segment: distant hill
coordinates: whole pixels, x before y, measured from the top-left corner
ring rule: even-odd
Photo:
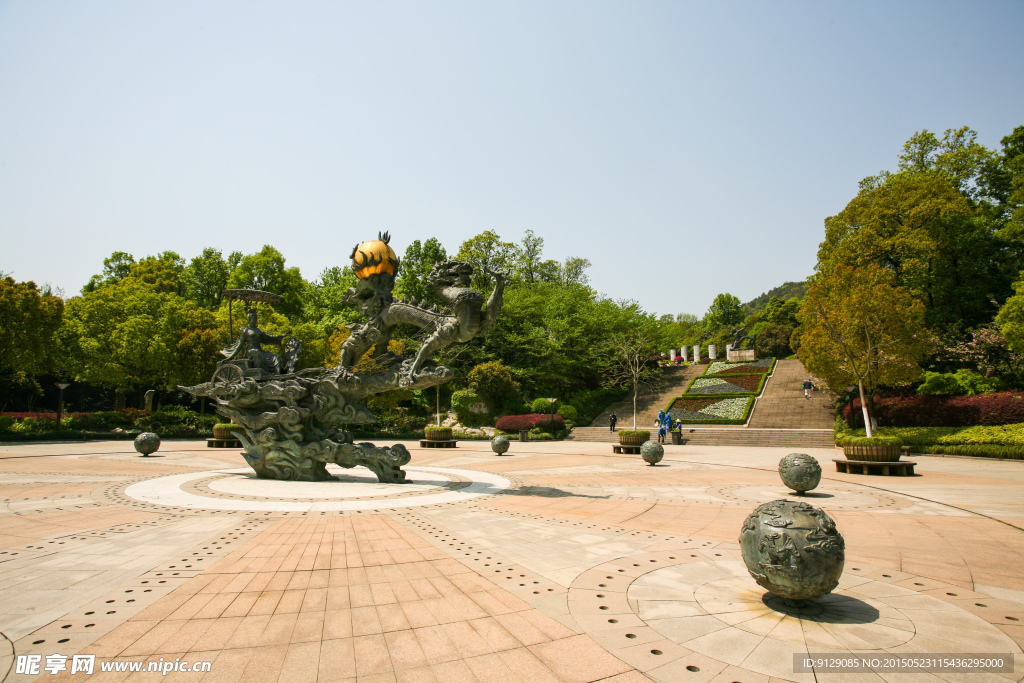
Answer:
[[[809,284],[805,281],[799,282],[787,282],[755,298],[749,302],[742,304],[743,310],[748,314],[752,312],[760,310],[764,308],[772,297],[776,297],[785,301],[794,297],[802,299],[809,288]]]

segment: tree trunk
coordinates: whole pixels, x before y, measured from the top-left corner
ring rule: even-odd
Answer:
[[[862,406],[862,411],[865,424],[866,436],[871,438],[873,435],[872,430],[872,426],[868,409],[868,405],[865,396],[862,381],[858,380],[858,386],[860,398]]]
[[[634,380],[633,412],[633,430],[637,429],[636,419],[637,411],[637,397],[638,385]]]

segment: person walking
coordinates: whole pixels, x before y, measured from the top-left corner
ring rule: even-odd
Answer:
[[[802,387],[805,394],[805,398],[810,398],[810,393],[814,386],[810,379],[807,379],[803,382]]]
[[[617,417],[614,411],[610,416],[609,421],[610,419],[610,431],[615,433],[616,429]]]

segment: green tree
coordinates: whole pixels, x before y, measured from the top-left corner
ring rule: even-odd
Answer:
[[[201,309],[174,293],[162,291],[146,283],[127,279],[66,302],[64,321],[60,336],[67,353],[67,365],[77,380],[124,389],[131,387],[171,388],[179,384],[194,384],[209,378],[222,337],[212,313]]]
[[[502,415],[507,408],[518,406],[521,400],[520,395],[520,385],[515,380],[510,368],[499,361],[491,361],[475,366],[468,374],[469,388],[482,397],[491,407],[494,414]]]
[[[215,310],[220,306],[222,291],[226,289],[230,271],[229,263],[223,258],[221,251],[208,246],[203,250],[202,254],[193,258],[181,274],[181,283],[184,296],[198,305],[209,310]]]
[[[493,231],[487,230],[463,242],[456,256],[456,260],[468,262],[475,266],[475,272],[473,277],[472,286],[479,291],[488,292],[493,286],[489,276],[484,272],[488,269],[507,273],[514,273],[514,268],[518,258],[518,247],[513,243],[505,242]]]
[[[359,319],[359,314],[354,306],[341,303],[349,288],[356,286],[357,279],[351,269],[346,267],[333,266],[324,270],[316,281],[307,284],[304,299],[303,320],[315,326],[320,333],[329,337],[334,331],[349,323]]]
[[[798,356],[808,371],[822,378],[833,392],[841,395],[848,385],[857,385],[860,394],[868,437],[872,435],[871,406],[877,387],[904,384],[915,380],[922,374],[919,364],[932,350],[931,336],[924,326],[924,306],[905,289],[896,285],[894,274],[876,265],[870,264],[859,268],[836,266],[829,274],[819,276],[812,285],[799,315],[801,335]]]
[[[704,317],[702,324],[706,335],[715,335],[722,327],[738,325],[743,322],[745,317],[739,299],[730,293],[722,293],[716,296]]]
[[[284,256],[276,248],[266,244],[259,253],[243,256],[228,278],[228,289],[241,288],[257,289],[271,292],[284,297],[284,302],[278,306],[281,312],[290,317],[299,316],[302,310],[302,295],[305,290],[305,283],[297,267],[286,268]]]
[[[57,335],[61,325],[64,303],[60,298],[39,292],[34,282],[17,282],[11,277],[0,278],[0,388],[4,394],[15,385],[36,394],[40,393],[40,388],[34,376],[54,369],[60,359]]]
[[[135,263],[134,256],[126,252],[116,251],[109,257],[105,259],[102,274],[93,275],[83,289],[83,293],[92,291],[118,282],[128,276],[131,268]]]
[[[408,246],[402,259],[398,276],[396,280],[394,292],[397,297],[407,300],[414,298],[418,301],[430,304],[438,304],[442,303],[428,282],[427,277],[435,263],[442,263],[448,260],[447,252],[436,238],[430,238],[421,244],[419,240],[415,240]]]

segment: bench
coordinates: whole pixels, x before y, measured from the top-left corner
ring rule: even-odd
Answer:
[[[457,448],[457,440],[432,440],[424,439],[419,441],[422,448]]]
[[[862,461],[833,459],[836,464],[837,472],[856,474],[881,474],[887,476],[913,476],[916,462],[904,461],[881,462],[877,461]]]
[[[613,452],[617,454],[640,454],[641,450],[641,446],[614,444],[613,447]]]

